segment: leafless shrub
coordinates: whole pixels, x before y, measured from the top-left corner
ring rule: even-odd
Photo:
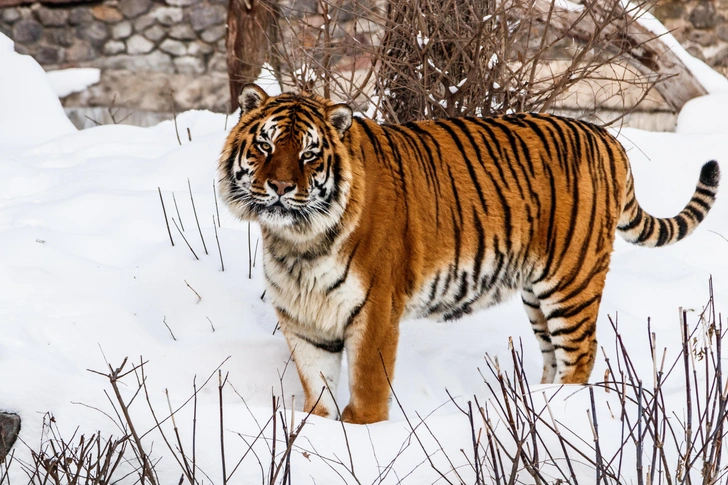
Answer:
[[[631,112],[654,87],[670,78],[671,74],[660,71],[660,51],[652,46],[657,37],[638,25],[637,20],[656,0],[639,0],[624,8],[620,0],[586,1],[568,8],[557,0],[347,0],[319,0],[315,11],[301,11],[296,2],[285,3],[270,9],[278,14],[278,42],[272,44],[271,59],[284,90],[316,92],[328,98],[347,102],[380,121],[402,123],[413,120],[458,116],[488,116],[517,111],[557,111],[567,98],[573,97],[568,106],[581,106],[585,115],[601,107],[619,112],[612,122]]]

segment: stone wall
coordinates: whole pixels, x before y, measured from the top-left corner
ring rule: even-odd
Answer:
[[[168,73],[201,74],[210,71],[225,71],[225,40],[226,0],[106,0],[90,5],[86,4],[73,7],[34,5],[3,9],[0,18],[0,31],[14,39],[18,52],[30,54],[48,69],[81,65],[135,71],[152,71]]]
[[[225,46],[227,0],[103,0],[70,6],[35,4],[0,9],[0,30],[14,40],[18,52],[31,55],[47,70],[75,67],[97,67],[102,69],[101,82],[87,91],[64,99],[64,105],[72,112],[79,112],[74,120],[78,126],[94,125],[86,116],[98,122],[112,122],[108,108],[123,112],[114,117],[141,124],[149,124],[171,116],[173,99],[177,111],[194,108],[226,111],[228,103]],[[82,108],[98,108],[93,116],[81,113]]]
[[[661,0],[653,12],[692,55],[702,60],[724,75],[728,74],[728,0]]]
[[[172,112],[196,108],[225,112],[229,105],[225,45],[227,0],[85,0],[79,3],[59,4],[36,3],[0,8],[0,30],[14,40],[18,51],[31,55],[48,70],[70,67],[97,67],[102,69],[101,82],[83,92],[71,95],[61,100],[77,126],[91,126],[97,123],[123,122],[146,125],[171,117]],[[728,74],[728,0],[660,0],[653,12],[690,52],[724,74]],[[372,27],[355,18],[360,4],[383,7],[384,0],[349,0],[341,10],[328,12],[341,26],[334,34],[355,42],[371,42]],[[318,0],[277,0],[282,13],[290,21],[289,26],[306,25],[315,33],[324,19]],[[337,62],[354,65],[362,60],[345,55]],[[309,54],[317,61],[315,49]],[[353,26],[360,29],[352,35]]]

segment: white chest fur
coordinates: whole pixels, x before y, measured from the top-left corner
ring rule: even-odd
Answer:
[[[353,310],[364,300],[365,292],[352,268],[347,269],[347,265],[338,254],[330,254],[311,260],[295,258],[276,258],[266,251],[264,257],[264,266],[270,300],[273,305],[287,314],[296,326],[298,331],[309,335],[331,340],[343,338],[345,327]]]

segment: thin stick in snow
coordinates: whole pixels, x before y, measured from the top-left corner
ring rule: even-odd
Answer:
[[[176,117],[176,112],[174,100],[173,98],[174,90],[170,88],[170,98],[173,115],[174,124],[176,136],[179,144],[180,146],[182,145],[178,130],[178,127]]]
[[[220,217],[219,212],[218,201],[216,191],[216,186],[214,178],[212,183],[213,189],[213,196],[215,203],[216,213],[217,217],[217,221],[218,227],[222,227],[220,225]]]
[[[174,242],[172,237],[170,228],[168,222],[167,213],[166,215],[166,210],[161,192],[161,190],[158,186],[158,190],[163,210],[165,221],[169,236],[172,246],[174,246]]]
[[[249,221],[247,224],[248,250],[249,262],[249,271],[248,275],[249,279],[252,279],[252,255],[251,244],[250,227],[251,225]]]
[[[186,128],[186,129],[188,136],[188,138],[190,142],[192,141],[191,132],[189,127]]]
[[[216,331],[214,326],[213,323],[209,317],[206,317],[206,318],[209,322],[213,332],[215,332]]]
[[[224,434],[224,425],[223,402],[223,388],[227,380],[227,373],[224,380],[222,378],[221,370],[218,370],[218,381],[219,413],[220,435],[220,444],[221,454],[220,452],[222,467],[222,476],[223,484],[227,484],[227,479],[225,457]]]
[[[172,192],[173,200],[175,208],[182,231],[184,231],[185,230],[184,225],[179,212],[178,205],[176,201],[176,196],[175,198],[174,192]]]
[[[166,315],[163,319],[163,322],[164,324],[167,328],[174,341],[178,341],[177,340],[170,327],[167,323],[166,320]]]
[[[206,255],[209,254],[206,248],[206,246],[202,232],[200,226],[197,214],[193,196],[191,188],[191,186],[189,178],[187,179],[188,183],[188,187],[190,195],[194,214],[198,229],[200,235],[204,250]]]
[[[199,258],[196,254],[183,234],[180,229],[174,218],[172,218],[172,220],[179,233],[180,234],[190,250],[194,256],[196,260],[199,260]]]
[[[217,226],[215,223],[215,217],[213,214],[213,227],[215,232],[215,236],[221,263],[221,269],[224,273],[224,265],[219,238],[218,235]],[[219,223],[219,218],[218,221]]]
[[[192,288],[190,284],[185,280],[184,281],[188,288],[190,288],[195,294],[198,298],[198,304],[202,299],[202,298],[197,291]]]
[[[258,246],[259,242],[259,237],[257,240],[256,238],[256,243],[254,252],[253,257],[253,267],[255,267],[256,263]]]

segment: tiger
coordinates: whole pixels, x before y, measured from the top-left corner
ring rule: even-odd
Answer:
[[[606,129],[585,121],[541,113],[518,113],[492,117],[468,117],[386,124],[355,116],[349,106],[306,93],[269,96],[258,85],[245,85],[239,97],[241,117],[227,137],[218,163],[219,195],[236,218],[260,223],[266,293],[275,310],[303,386],[305,412],[361,425],[387,419],[401,320],[417,318],[452,320],[501,302],[518,291],[543,357],[542,383],[581,384],[588,382],[597,350],[596,321],[616,232],[633,244],[658,248],[689,236],[705,217],[716,199],[720,173],[716,160],[703,164],[693,197],[675,218],[655,218],[642,209],[635,198],[633,175],[624,147]],[[351,398],[341,413],[335,399],[345,349]]]

